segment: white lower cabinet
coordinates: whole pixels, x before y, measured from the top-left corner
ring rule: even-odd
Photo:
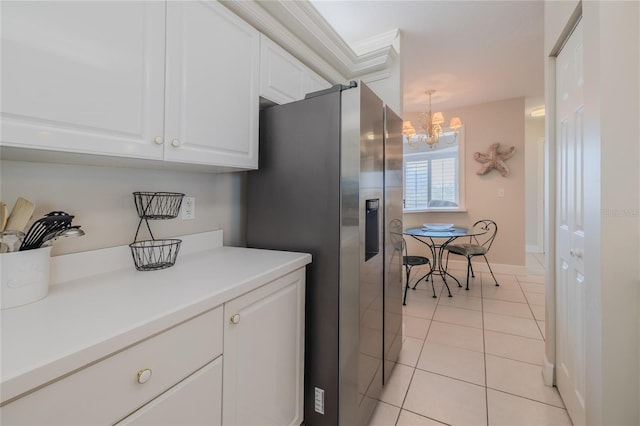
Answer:
[[[218,307],[104,359],[12,402],[0,408],[0,422],[4,425],[84,425],[113,424],[139,408],[222,354],[222,307]]]
[[[235,299],[225,304],[224,346],[225,350],[223,380],[223,425],[301,425],[303,418],[304,342],[304,320],[305,280],[304,269],[300,269],[273,282]]]
[[[159,425],[174,426],[178,425],[185,426],[208,425],[213,426],[222,424],[222,356],[215,360],[132,414],[117,424],[118,426],[131,425]]]
[[[114,354],[104,354],[100,360],[60,379],[39,388],[0,407],[0,424],[5,425],[246,425],[254,424],[301,425],[303,413],[304,342],[304,311],[305,269],[301,268],[260,287]]]

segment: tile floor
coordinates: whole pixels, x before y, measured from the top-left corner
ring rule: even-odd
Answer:
[[[440,278],[436,278],[436,299],[432,298],[431,284],[421,282],[415,291],[409,290],[404,315],[405,340],[400,358],[370,420],[369,426],[384,425],[572,425],[556,388],[544,386],[541,369],[544,346],[544,299],[543,258],[539,255],[527,255],[527,275],[495,274],[501,287],[496,287],[489,273],[478,273],[471,282],[469,292],[450,284],[453,297],[448,297]],[[450,271],[464,284],[465,270]],[[412,282],[421,276],[415,268],[412,274]]]

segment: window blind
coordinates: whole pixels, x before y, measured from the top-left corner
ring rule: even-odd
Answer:
[[[458,160],[457,153],[452,153],[449,155],[443,155],[431,156],[427,154],[420,159],[413,161],[409,160],[405,161],[404,209],[428,209],[430,200],[443,200],[458,203]]]

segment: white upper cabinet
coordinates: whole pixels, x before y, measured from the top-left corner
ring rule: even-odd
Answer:
[[[260,43],[260,96],[278,104],[282,104],[302,99],[307,93],[331,87],[328,82],[312,71],[301,62],[267,37],[261,34]]]
[[[165,125],[165,160],[244,168],[258,168],[258,117],[259,111],[258,90],[260,42],[259,32],[217,2],[194,2],[170,1],[167,7],[167,71]]]
[[[215,1],[49,2],[2,1],[1,6],[2,58],[2,137],[2,146],[202,164],[234,169],[250,169],[258,167],[259,60],[260,56],[259,32]]]
[[[163,154],[162,146],[156,145],[152,140],[163,133],[165,46],[165,4],[161,2],[49,2],[3,1],[1,5],[1,93],[2,145],[73,152],[161,159]]]
[[[326,89],[331,87],[331,84],[323,78],[311,70],[307,70],[305,74],[304,89],[305,94],[314,92]]]

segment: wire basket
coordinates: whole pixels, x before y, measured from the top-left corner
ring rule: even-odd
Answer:
[[[163,239],[161,240],[145,240],[133,242],[129,246],[131,250],[136,269],[140,271],[147,271],[158,270],[168,268],[174,265],[180,248],[181,239]]]
[[[145,219],[169,219],[176,218],[180,211],[182,201],[185,194],[181,193],[161,192],[133,192],[137,212],[139,217]]]

